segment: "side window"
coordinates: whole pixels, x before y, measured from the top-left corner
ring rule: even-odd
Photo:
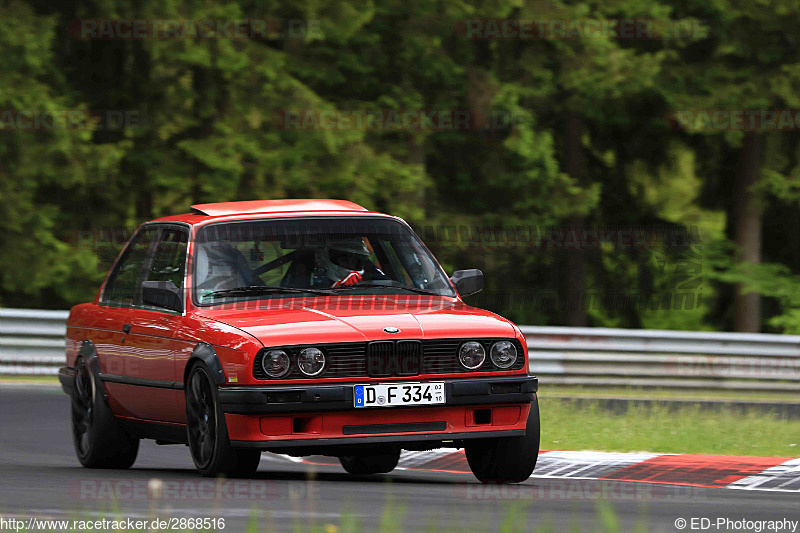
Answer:
[[[185,264],[188,235],[187,231],[181,229],[168,227],[163,229],[154,253],[152,262],[147,273],[146,281],[173,282],[176,287],[183,288]]]
[[[147,260],[153,241],[159,232],[154,228],[145,228],[139,231],[116,265],[107,282],[101,299],[102,303],[111,303],[123,306],[130,306],[136,303],[138,288],[142,280],[144,266]]]

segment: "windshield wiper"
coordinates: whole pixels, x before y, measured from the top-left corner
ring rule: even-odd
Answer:
[[[419,294],[437,296],[442,296],[441,294],[431,291],[403,285],[390,285],[371,283],[356,283],[358,284],[344,285],[330,289],[330,291],[337,291],[354,290],[364,288],[400,289]]]
[[[268,286],[243,286],[230,289],[220,290],[215,291],[202,295],[203,298],[210,297],[214,298],[219,297],[242,295],[273,294],[280,294],[278,293],[291,294],[302,293],[328,296],[332,294],[330,290],[312,289],[306,289],[290,287]]]

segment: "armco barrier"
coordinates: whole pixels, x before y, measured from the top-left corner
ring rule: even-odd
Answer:
[[[29,375],[56,374],[59,367],[64,365],[65,358],[65,342],[67,311],[34,310],[30,309],[0,309],[0,374],[11,375]]]
[[[531,373],[538,375],[542,383],[593,386],[635,386],[651,388],[698,388],[744,390],[800,391],[800,336],[759,334],[594,328],[540,327],[522,327],[529,348]]]
[[[522,330],[526,337],[530,355],[530,371],[540,377],[542,385],[553,384],[595,386],[636,386],[650,388],[698,388],[743,390],[800,391],[800,336],[731,333],[524,326]],[[0,309],[0,374],[55,374],[64,361],[65,322],[69,312],[22,309]]]

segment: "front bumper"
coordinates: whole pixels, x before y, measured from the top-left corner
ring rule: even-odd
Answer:
[[[286,386],[282,387],[269,386],[225,387],[219,389],[219,397],[222,409],[227,414],[270,414],[357,410],[354,406],[354,384],[337,384],[333,385]],[[446,406],[457,406],[516,403],[530,403],[538,389],[538,378],[531,376],[516,376],[495,378],[438,380],[429,378],[425,381],[445,381]],[[360,408],[359,411],[375,409],[385,410],[398,408],[379,408]],[[365,379],[358,384],[368,383],[370,379]]]
[[[353,385],[324,385],[301,387],[252,387],[222,388],[219,392],[231,444],[237,447],[247,447],[301,454],[311,453],[336,454],[342,447],[369,446],[384,444],[398,445],[407,449],[426,449],[441,446],[460,446],[467,439],[520,436],[525,434],[527,418],[538,387],[536,377],[520,376],[497,378],[445,380],[446,403],[429,406],[354,408]]]

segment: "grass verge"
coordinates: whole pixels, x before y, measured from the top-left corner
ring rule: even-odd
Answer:
[[[59,383],[57,376],[51,375],[6,375],[4,376],[0,376],[0,384],[6,383],[11,384],[18,384],[29,383],[53,385],[58,385]]]
[[[575,402],[540,396],[541,426],[542,430],[541,449],[615,451],[622,452],[645,451],[663,453],[682,453],[792,457],[800,454],[800,420],[787,420],[759,413],[742,413],[727,409],[708,411],[693,407],[674,409],[658,406],[648,407],[630,406],[625,414],[614,414],[593,403],[579,405]]]
[[[800,401],[797,394],[792,392],[744,391],[709,389],[666,389],[633,387],[603,387],[571,386],[540,384],[540,391],[548,396],[575,397],[618,398],[634,398],[684,400],[715,400],[781,402],[796,402]]]

